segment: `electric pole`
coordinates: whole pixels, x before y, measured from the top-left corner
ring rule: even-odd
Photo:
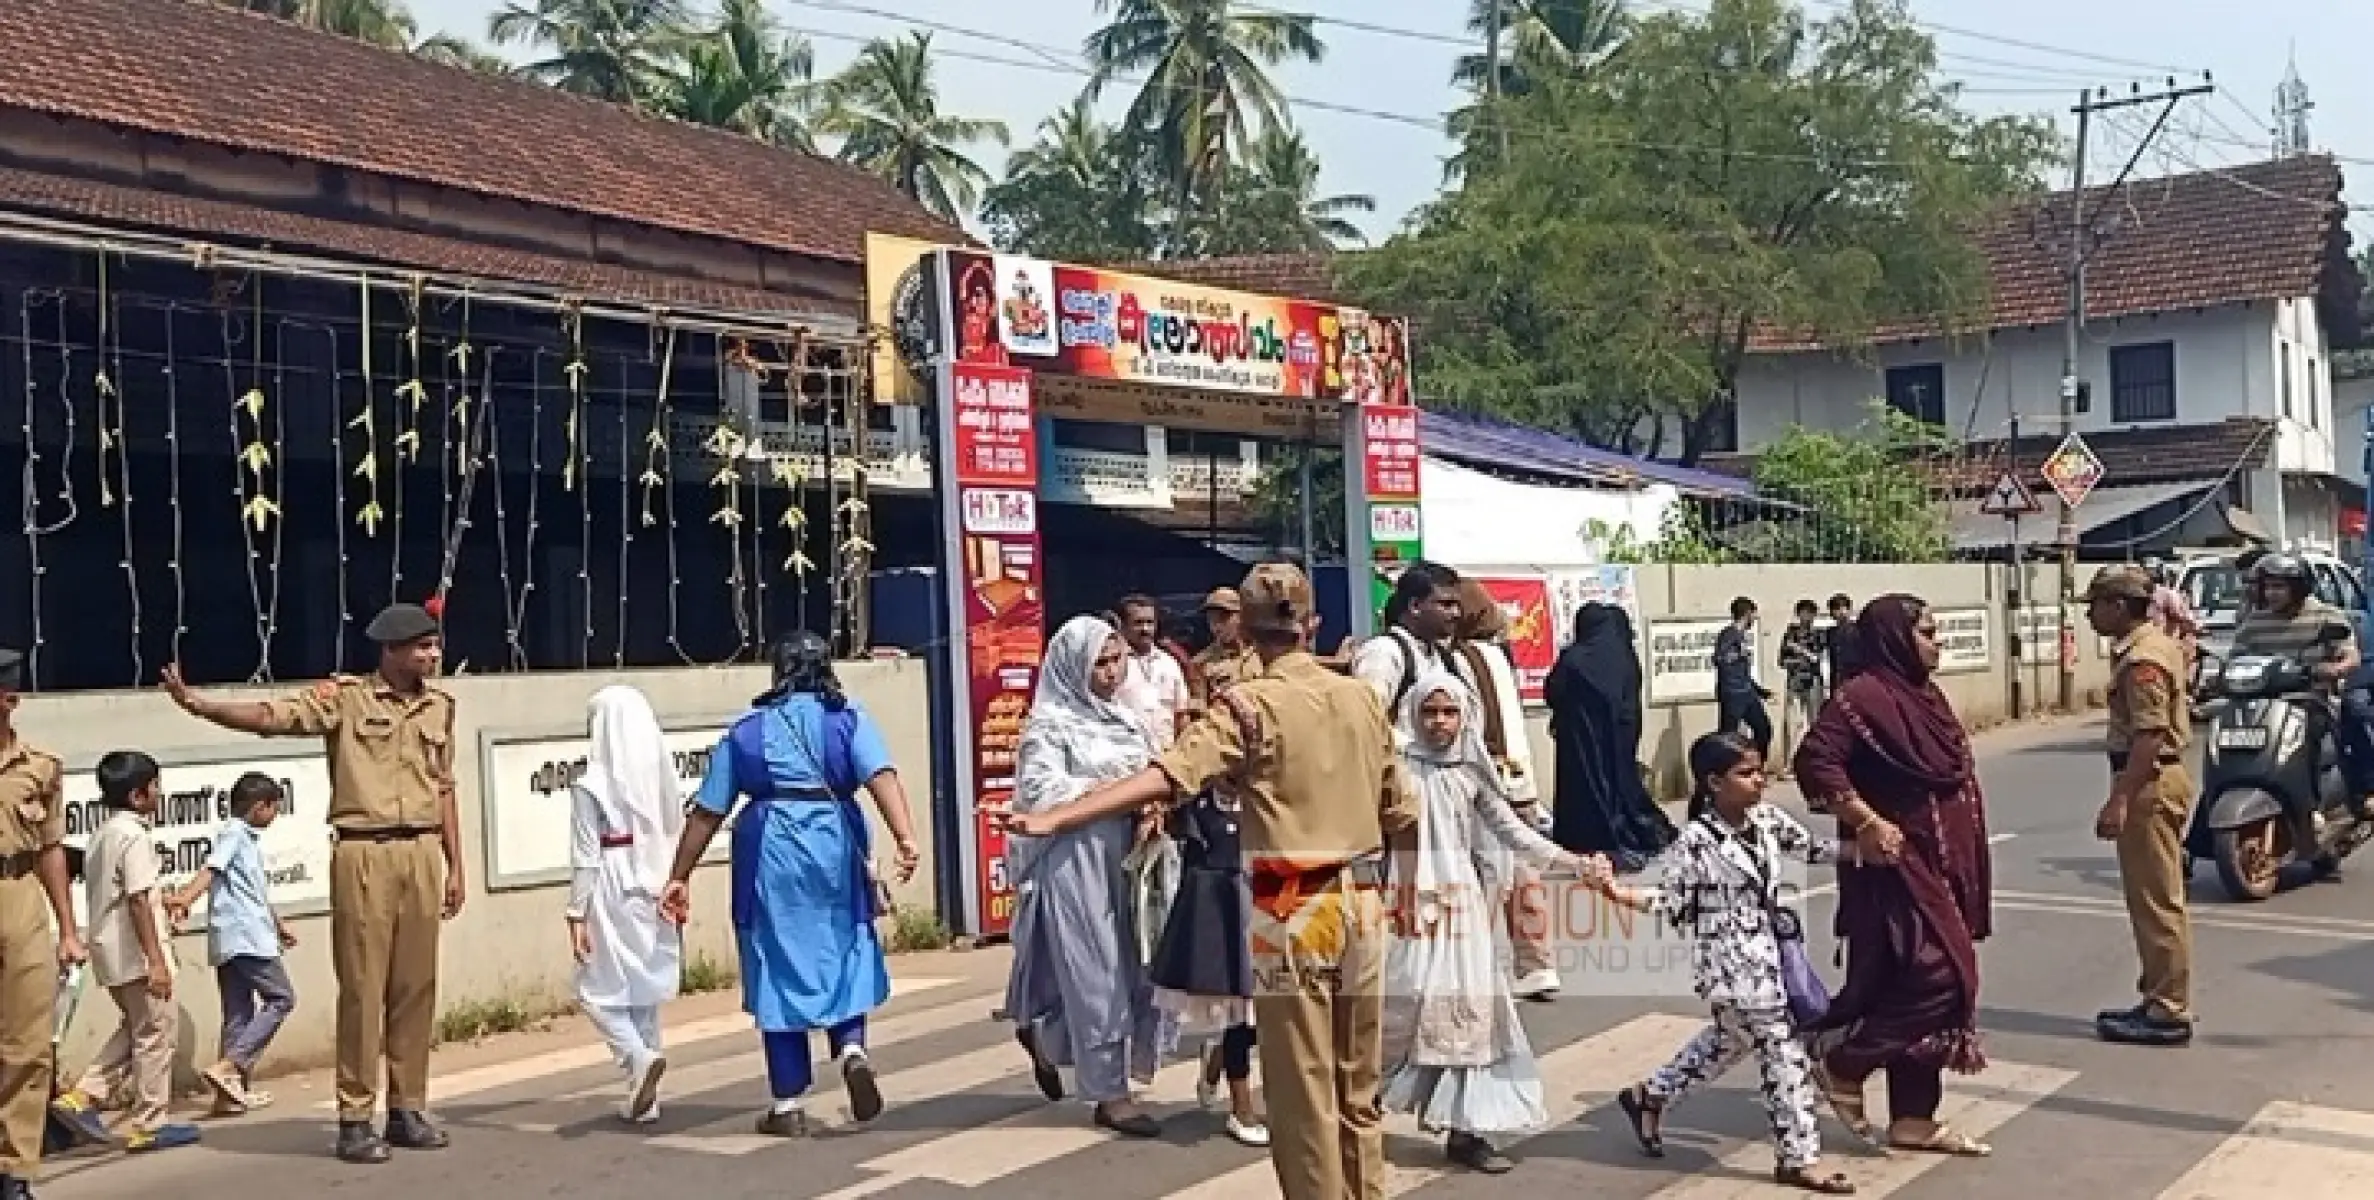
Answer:
[[[1485,119],[1497,125],[1501,163],[1505,166],[1509,151],[1508,131],[1498,103],[1501,97],[1501,47],[1503,28],[1503,0],[1490,0],[1487,8],[1485,95]]]
[[[2101,237],[2086,211],[2087,150],[2091,119],[2095,114],[2159,104],[2160,110],[2150,129],[2138,141],[2117,178],[2104,191],[2115,196],[2181,101],[2215,91],[2205,72],[2202,84],[2179,88],[2172,77],[2162,90],[2146,93],[2136,86],[2125,96],[2112,98],[2104,88],[2081,92],[2073,109],[2077,124],[2072,176],[2063,367],[2059,391],[2060,423],[2064,439],[2075,430],[2080,383],[2079,356],[2086,309],[2086,266]],[[2060,560],[2059,705],[2065,713],[2075,708],[2074,617],[2077,536],[2074,505],[2060,497],[2057,531]]]

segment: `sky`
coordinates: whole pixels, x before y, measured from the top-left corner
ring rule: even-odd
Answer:
[[[2050,114],[2069,132],[2069,106],[2082,88],[2197,82],[2208,71],[2218,92],[2182,105],[2136,167],[2138,177],[2266,158],[2276,87],[2293,61],[2316,106],[2310,118],[2312,146],[2343,156],[2345,177],[2364,176],[2356,193],[2374,200],[2374,116],[2374,73],[2363,70],[2365,47],[2374,44],[2374,4],[2353,0],[1913,0],[1913,14],[1938,42],[1942,73],[1966,85],[1966,103],[1978,111]],[[1437,191],[1448,144],[1440,132],[1441,115],[1466,100],[1449,82],[1451,62],[1467,48],[1467,0],[1239,0],[1249,5],[1313,14],[1328,52],[1320,63],[1290,65],[1274,73],[1324,168],[1324,192],[1372,196],[1379,209],[1360,223],[1378,241]],[[865,40],[934,25],[943,103],[953,113],[1004,120],[1016,146],[1028,144],[1040,122],[1078,95],[1088,76],[1077,53],[1104,0],[767,0],[779,19],[814,42],[820,78],[845,64]],[[423,33],[453,32],[483,41],[488,17],[500,0],[408,0]],[[2115,175],[2134,149],[2150,109],[2097,125],[2088,157],[2092,181]],[[1705,0],[1632,0],[1636,12],[1703,11]],[[1119,116],[1131,89],[1117,85],[1102,102],[1108,116]],[[975,159],[996,174],[1007,152],[984,143]],[[1839,0],[1801,0],[1814,19],[1840,8]],[[2374,230],[2374,220],[2354,221],[2361,244]]]

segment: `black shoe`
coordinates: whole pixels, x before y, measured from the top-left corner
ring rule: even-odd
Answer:
[[[2125,1008],[2104,1009],[2097,1013],[2095,1021],[2098,1026],[2108,1023],[2141,1020],[2149,1014],[2149,1002],[2145,1001]]]
[[[399,1149],[412,1150],[442,1150],[450,1144],[448,1135],[429,1121],[420,1112],[409,1110],[389,1110],[384,1137],[387,1143]]]
[[[1446,1155],[1453,1163],[1483,1174],[1496,1175],[1508,1173],[1514,1166],[1512,1161],[1497,1151],[1482,1137],[1467,1133],[1453,1132],[1447,1138],[1445,1148]]]
[[[2122,1018],[2097,1022],[2097,1035],[2104,1041],[2121,1044],[2166,1047],[2186,1046],[2193,1039],[2194,1029],[2192,1022],[2171,1019],[2147,1012]]]
[[[0,1200],[35,1200],[29,1183],[12,1175],[0,1175]]]
[[[385,1163],[390,1159],[390,1146],[373,1129],[368,1121],[341,1121],[335,1148],[336,1156],[343,1161],[356,1164],[373,1165]]]
[[[1617,1101],[1620,1109],[1630,1121],[1642,1154],[1647,1157],[1660,1158],[1665,1157],[1665,1144],[1660,1129],[1650,1129],[1651,1118],[1659,1118],[1661,1124],[1662,1104],[1652,1099],[1644,1087],[1636,1085],[1618,1094]]]
[[[1142,1112],[1128,1117],[1113,1117],[1105,1105],[1099,1104],[1094,1111],[1094,1121],[1096,1125],[1127,1137],[1145,1139],[1157,1138],[1162,1128],[1153,1117]]]
[[[841,1067],[845,1090],[850,1102],[852,1119],[861,1123],[870,1121],[881,1115],[884,1105],[876,1074],[867,1055],[861,1050],[855,1050],[842,1056]]]
[[[1016,1029],[1015,1038],[1031,1059],[1033,1080],[1048,1101],[1060,1101],[1065,1097],[1065,1092],[1061,1076],[1057,1068],[1046,1060],[1040,1049],[1035,1032],[1032,1028],[1026,1026]]]

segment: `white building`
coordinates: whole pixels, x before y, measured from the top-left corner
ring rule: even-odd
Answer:
[[[2334,546],[2343,508],[2362,504],[2363,474],[2338,432],[2330,353],[2354,340],[2360,277],[2349,257],[2339,169],[2329,157],[2302,156],[2092,190],[2086,201],[2102,232],[2088,267],[2087,312],[2076,366],[2084,391],[2075,425],[2105,465],[2103,481],[2077,513],[2083,543],[2106,555],[2234,536],[2270,536],[2300,546]],[[1749,457],[1794,426],[1843,430],[1864,423],[1877,400],[1941,426],[1972,445],[1966,485],[1983,490],[2015,462],[2032,489],[2052,507],[2038,467],[2058,441],[2070,196],[2064,191],[2011,209],[1983,235],[1993,287],[1989,327],[1952,337],[1917,326],[1883,329],[1865,347],[1846,354],[1781,336],[1764,335],[1740,379],[1734,423],[1717,442]],[[2006,522],[1977,516],[1974,498],[1956,524],[1966,550],[2008,544]],[[2022,529],[2022,541],[2051,539],[2052,521],[2043,518]]]

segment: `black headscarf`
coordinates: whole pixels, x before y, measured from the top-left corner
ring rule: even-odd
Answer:
[[[753,699],[753,707],[765,707],[778,703],[793,693],[816,694],[827,709],[838,710],[845,706],[846,696],[835,672],[829,645],[823,638],[809,631],[801,630],[785,637],[775,645],[772,655],[773,682],[768,690]]]
[[[1673,826],[1648,795],[1636,763],[1643,722],[1643,676],[1629,613],[1620,606],[1592,602],[1577,612],[1574,639],[1561,653],[1545,685],[1556,755],[1553,839],[1570,850],[1646,858],[1660,851],[1674,836]]]
[[[1594,692],[1610,711],[1637,711],[1641,703],[1643,681],[1629,612],[1619,606],[1596,602],[1583,605],[1576,613],[1574,640],[1560,655],[1555,672],[1567,677],[1565,683]]]

